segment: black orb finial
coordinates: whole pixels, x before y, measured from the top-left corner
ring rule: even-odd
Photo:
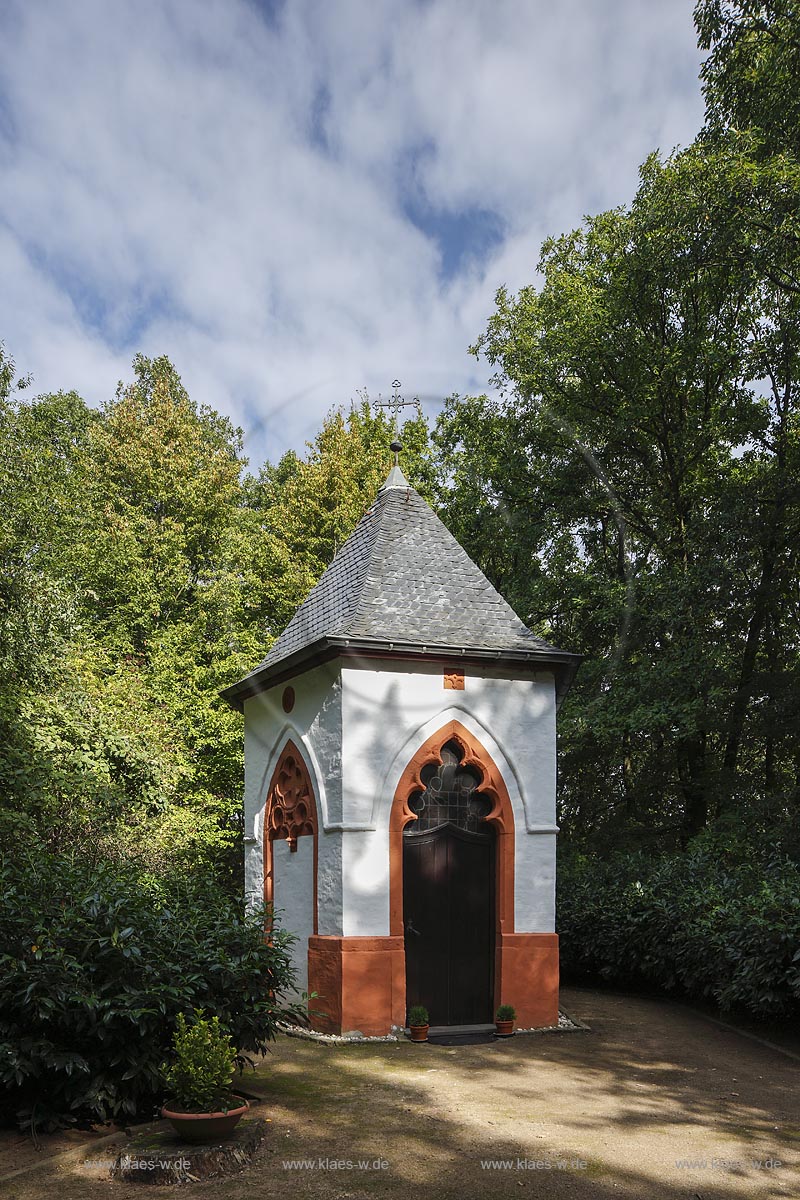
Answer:
[[[375,408],[388,408],[392,414],[393,432],[394,436],[389,448],[394,452],[394,466],[398,468],[398,453],[404,448],[399,438],[399,415],[402,408],[412,405],[416,407],[418,415],[421,417],[420,401],[417,397],[412,401],[404,401],[400,392],[401,384],[400,380],[396,379],[392,383],[393,393],[391,399],[387,401],[380,400],[373,403]]]

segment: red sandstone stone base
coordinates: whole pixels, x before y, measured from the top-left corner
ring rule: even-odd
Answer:
[[[322,1032],[337,1033],[358,1030],[366,1036],[381,1036],[390,1033],[392,1025],[405,1025],[405,970],[404,941],[402,937],[344,937],[316,934],[308,939],[308,989],[318,995],[309,1003],[312,1027]],[[513,1005],[517,1013],[516,1023],[519,1029],[557,1024],[559,973],[557,934],[528,933],[502,934],[497,935],[495,969],[495,1008],[501,1003]]]
[[[312,1027],[322,1032],[337,1033],[358,1030],[366,1036],[381,1036],[390,1033],[392,1025],[404,1026],[405,1022],[405,974],[404,941],[403,937],[343,937],[327,935],[316,935],[309,938],[308,963],[308,989],[318,996],[308,1004],[312,1014]]]
[[[516,1026],[523,1029],[554,1025],[558,1022],[559,970],[558,935],[538,933],[497,934],[495,968],[495,1007],[502,1003],[512,1005],[516,1010]]]

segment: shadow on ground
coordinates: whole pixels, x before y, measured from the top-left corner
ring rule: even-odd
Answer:
[[[591,1025],[591,1032],[520,1037],[490,1045],[446,1047],[405,1043],[334,1046],[283,1038],[244,1085],[264,1101],[255,1111],[271,1120],[269,1136],[255,1163],[242,1175],[190,1189],[219,1200],[272,1198],[290,1193],[300,1198],[395,1197],[414,1192],[428,1198],[536,1196],[582,1200],[627,1196],[650,1200],[732,1200],[738,1196],[783,1197],[800,1195],[800,1115],[797,1097],[797,1063],[778,1053],[711,1024],[690,1011],[654,1000],[579,991],[565,995],[566,1007]],[[21,1178],[13,1200],[48,1200],[55,1189],[64,1200],[142,1195],[141,1186],[114,1183],[73,1168],[54,1181],[47,1171]],[[176,1195],[174,1190],[148,1186],[146,1196]]]

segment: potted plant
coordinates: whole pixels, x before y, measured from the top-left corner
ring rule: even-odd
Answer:
[[[409,1012],[409,1027],[411,1040],[415,1042],[426,1042],[428,1038],[429,1022],[429,1015],[427,1009],[422,1005],[414,1005]]]
[[[496,1011],[495,1023],[497,1036],[502,1037],[507,1037],[512,1036],[514,1029],[514,1024],[516,1017],[516,1012],[513,1006],[506,1004],[501,1004]]]
[[[173,1041],[174,1051],[172,1063],[162,1065],[162,1072],[172,1097],[161,1110],[162,1116],[169,1120],[179,1137],[189,1142],[206,1142],[228,1137],[249,1106],[247,1101],[233,1092],[231,1086],[235,1071],[236,1052],[229,1037],[221,1028],[217,1017],[205,1020],[202,1009],[197,1009],[193,1024],[187,1024],[184,1014],[178,1014]]]

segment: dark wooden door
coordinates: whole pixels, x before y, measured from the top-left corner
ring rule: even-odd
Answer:
[[[421,1003],[428,1009],[431,1025],[483,1024],[492,1020],[494,940],[494,837],[491,831],[473,834],[448,823],[428,832],[404,834],[403,875],[407,1007]]]

